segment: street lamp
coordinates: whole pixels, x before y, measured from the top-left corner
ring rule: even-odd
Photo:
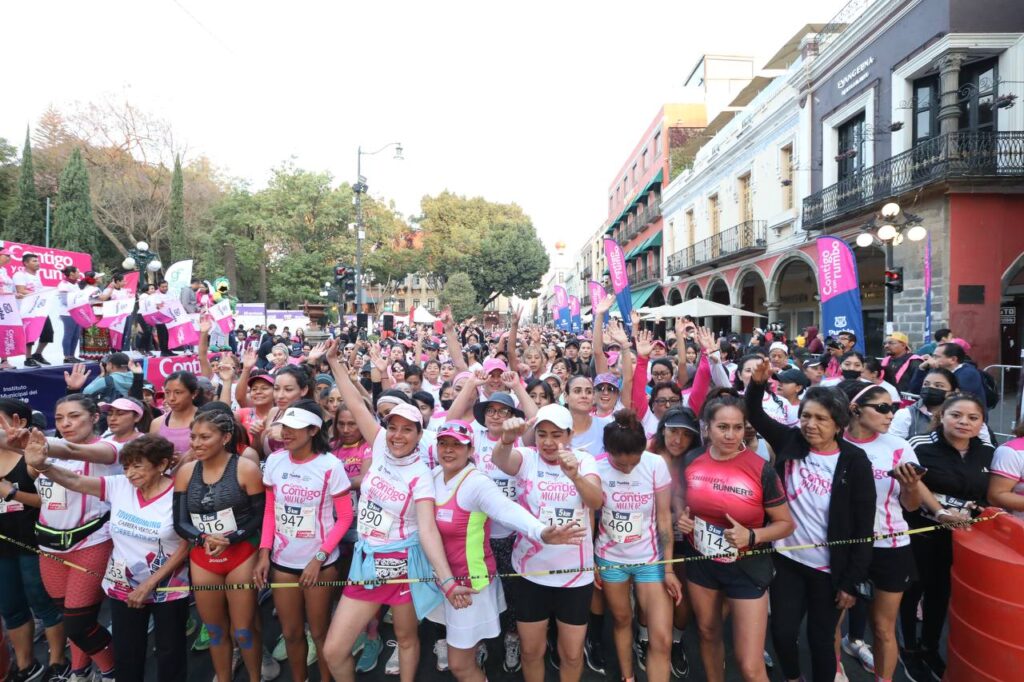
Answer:
[[[362,195],[368,191],[366,179],[361,172],[361,159],[363,155],[370,156],[378,154],[392,147],[395,148],[394,160],[403,160],[403,148],[401,142],[391,142],[373,152],[364,152],[360,145],[357,150],[357,181],[353,186],[356,215],[357,248],[356,253],[356,313],[360,312],[363,300],[362,265],[362,249],[365,236],[362,209]]]
[[[128,249],[126,258],[122,262],[122,268],[128,271],[139,269],[143,269],[150,273],[158,273],[162,268],[162,264],[159,259],[157,254],[150,251],[148,242],[140,241],[132,248]]]
[[[927,237],[927,229],[922,225],[923,217],[903,211],[897,202],[889,202],[884,204],[878,213],[862,227],[862,232],[856,237],[856,243],[859,247],[866,248],[876,243],[882,247],[885,259],[884,266],[887,273],[894,268],[893,255],[894,245],[902,243],[904,236],[911,241],[920,241]],[[886,334],[891,333],[890,328],[894,318],[894,290],[887,285],[885,295],[885,310]]]

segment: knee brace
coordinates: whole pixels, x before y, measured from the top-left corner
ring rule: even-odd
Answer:
[[[252,648],[253,644],[253,633],[250,629],[244,628],[237,628],[233,630],[235,643],[236,643],[240,650],[248,650]]]
[[[67,637],[86,654],[92,655],[101,651],[109,645],[111,638],[109,632],[99,625],[97,618],[101,606],[97,604],[89,607],[66,608],[64,612],[64,624]]]

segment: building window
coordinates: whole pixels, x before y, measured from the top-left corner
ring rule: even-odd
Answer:
[[[629,179],[628,175],[624,175],[622,183],[623,187],[624,197],[624,201],[627,195],[628,197],[629,187]]]
[[[413,299],[412,302],[412,308],[416,308],[420,307],[420,300],[418,299]]]
[[[404,298],[400,298],[399,300],[398,298],[398,304],[399,312],[405,312],[406,310],[406,301]]]
[[[686,246],[693,246],[696,240],[696,229],[695,212],[693,208],[691,208],[685,212],[685,216]]]
[[[709,232],[711,236],[717,235],[720,230],[720,213],[719,198],[716,193],[708,198],[708,210]]]
[[[608,206],[609,214],[612,210],[613,208],[613,201],[614,197],[613,195],[609,195],[608,199],[609,203]]]
[[[421,288],[421,278],[418,274],[413,276],[413,288]]]
[[[643,149],[641,157],[641,167],[643,171],[646,171],[648,167],[648,149]]]
[[[838,127],[836,158],[838,163],[837,176],[839,180],[846,178],[863,169],[864,165],[865,129],[865,115],[863,111]]]
[[[737,186],[740,222],[746,222],[753,219],[751,203],[751,179],[750,172],[738,177]]]
[[[635,187],[637,183],[637,164],[635,161],[631,169],[631,181]]]
[[[427,309],[430,310],[434,310],[435,308],[435,300],[431,298],[427,300]]]
[[[937,116],[939,107],[938,75],[913,81],[913,144],[915,145],[936,135],[939,129]]]
[[[782,209],[789,210],[793,208],[793,149],[792,145],[786,145],[781,148],[779,161],[780,171],[780,180],[782,188]]]
[[[990,59],[964,67],[960,73],[959,106],[960,110],[959,129],[975,131],[995,131],[997,126],[996,110],[994,103],[997,96],[997,78],[996,59]]]
[[[655,158],[660,157],[662,152],[661,147],[661,132],[659,131],[654,135],[653,146],[653,153]]]

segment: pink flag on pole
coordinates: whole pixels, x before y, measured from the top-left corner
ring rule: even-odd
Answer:
[[[199,344],[199,334],[190,318],[186,317],[182,319],[177,320],[175,324],[168,326],[168,347],[172,349]]]
[[[140,272],[136,271],[134,272],[126,273],[124,276],[123,285],[123,289],[128,291],[133,298],[135,296],[138,290]]]
[[[102,313],[103,317],[96,323],[99,328],[109,328],[118,323],[122,323],[130,314],[134,306],[134,299],[118,299],[105,301],[102,307]],[[121,327],[123,330],[123,323]]]
[[[89,328],[98,322],[92,304],[87,301],[68,308],[68,315],[82,328]]]
[[[26,354],[26,339],[18,304],[13,294],[0,295],[0,357],[11,357]]]
[[[165,324],[174,320],[172,315],[165,311],[157,308],[157,299],[153,296],[140,297],[140,313],[147,324],[152,325]]]
[[[222,332],[226,334],[230,334],[234,327],[234,320],[229,299],[225,299],[209,308],[209,313],[214,321]]]
[[[20,314],[24,326],[26,343],[33,343],[39,339],[48,317],[47,311],[49,302],[49,294],[53,293],[54,289],[48,289],[29,295],[21,299]]]

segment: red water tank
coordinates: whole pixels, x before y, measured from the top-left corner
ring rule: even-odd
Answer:
[[[991,520],[978,523],[969,531],[956,531],[953,535],[954,560],[951,576],[952,588],[949,615],[949,632],[947,666],[944,682],[1005,682],[1024,679],[1024,521],[1004,513]],[[1000,510],[985,509],[985,516],[996,515]]]

